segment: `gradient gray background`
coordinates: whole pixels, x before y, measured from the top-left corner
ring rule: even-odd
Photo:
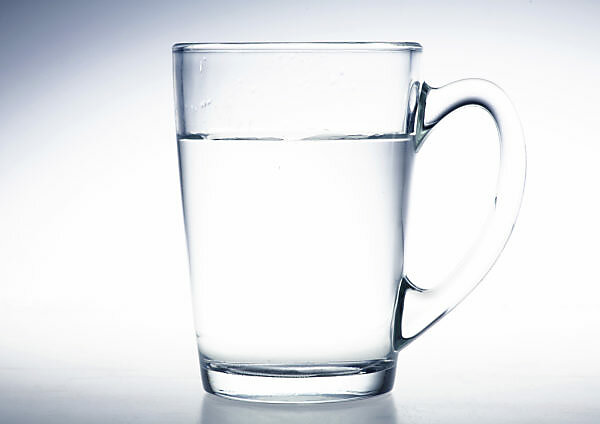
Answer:
[[[342,422],[418,423],[489,422],[597,422],[600,418],[600,340],[600,280],[597,269],[600,237],[598,188],[600,147],[596,127],[598,109],[600,64],[600,3],[593,1],[510,0],[506,1],[219,1],[143,1],[2,1],[0,11],[0,423],[109,422],[113,423]],[[375,40],[418,41],[424,45],[423,76],[433,86],[474,75],[494,81],[508,92],[521,116],[528,146],[528,184],[519,222],[506,251],[483,283],[459,308],[401,354],[396,387],[391,396],[342,406],[264,408],[237,404],[203,395],[198,376],[190,307],[174,133],[170,45],[179,41],[316,41],[320,40]],[[493,189],[496,148],[495,129],[484,112],[463,109],[441,124],[420,154],[415,177],[413,262],[427,281],[458,259],[462,234],[475,234],[482,215],[482,197]]]

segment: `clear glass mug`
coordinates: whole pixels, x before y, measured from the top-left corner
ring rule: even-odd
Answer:
[[[389,391],[393,386],[397,353],[448,312],[474,288],[492,266],[511,233],[520,206],[525,178],[525,149],[519,120],[508,98],[497,86],[484,80],[466,79],[435,89],[423,82],[419,74],[420,45],[416,43],[376,43],[257,43],[177,44],[173,47],[177,128],[184,213],[189,255],[194,315],[203,384],[208,392],[238,399],[279,402],[322,402],[367,397]],[[490,112],[498,126],[501,158],[496,193],[489,219],[475,246],[446,281],[429,291],[410,280],[402,264],[411,167],[415,156],[432,127],[450,112],[464,105],[478,105]]]

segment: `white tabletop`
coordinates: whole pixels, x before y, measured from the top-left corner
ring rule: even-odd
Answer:
[[[597,423],[600,418],[600,383],[597,379],[569,376],[560,377],[524,375],[519,378],[506,378],[512,372],[490,374],[454,375],[436,372],[437,380],[431,372],[419,380],[417,373],[407,372],[403,380],[401,367],[393,393],[370,399],[331,404],[278,405],[250,403],[224,399],[204,393],[199,378],[117,374],[101,369],[68,369],[40,370],[17,368],[0,370],[0,415],[5,423],[43,423],[47,424],[90,423],[134,424],[159,423],[183,424],[274,423],[342,423],[346,424],[469,423]]]

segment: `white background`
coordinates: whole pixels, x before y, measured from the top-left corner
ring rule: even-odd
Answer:
[[[403,422],[435,421],[432,409],[464,421],[477,405],[492,401],[498,410],[524,413],[527,405],[558,408],[554,417],[592,421],[600,413],[593,400],[600,387],[600,343],[597,337],[600,320],[600,280],[598,270],[600,151],[597,132],[600,19],[600,4],[593,1],[355,1],[247,2],[227,0],[218,2],[20,2],[0,4],[0,336],[0,406],[15,405],[10,393],[31,388],[47,374],[46,387],[55,387],[56,376],[136,376],[195,379],[198,373],[189,299],[186,256],[179,188],[172,99],[171,44],[188,41],[271,41],[366,40],[419,41],[424,47],[421,75],[433,87],[468,76],[490,79],[506,89],[521,117],[528,147],[527,187],[520,217],[507,249],[481,286],[455,311],[401,354],[394,399],[400,405],[410,401],[415,414],[403,415]],[[436,129],[417,158],[411,219],[413,244],[412,261],[425,280],[439,278],[458,258],[476,232],[493,189],[497,147],[495,127],[485,113],[475,109],[456,112]],[[428,408],[429,403],[447,400],[463,405],[462,409]]]

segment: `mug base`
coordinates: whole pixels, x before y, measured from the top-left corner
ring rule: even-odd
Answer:
[[[324,364],[282,365],[230,363],[211,360],[201,356],[201,370],[203,385],[207,392],[224,397],[248,401],[274,403],[319,403],[344,401],[375,396],[390,391],[393,386],[395,375],[395,359],[384,359],[359,362],[339,362]]]

